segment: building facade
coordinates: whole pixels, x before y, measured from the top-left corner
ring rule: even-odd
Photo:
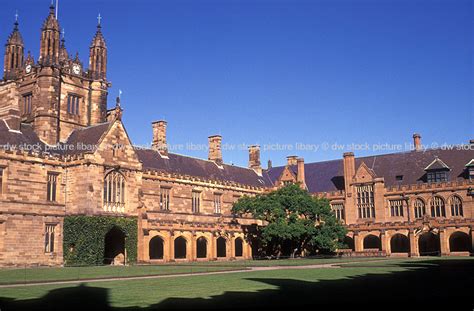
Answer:
[[[287,166],[262,168],[259,146],[249,146],[249,167],[240,167],[223,163],[221,147],[222,136],[209,136],[209,155],[207,161],[168,152],[166,121],[156,121],[151,125],[152,147],[146,150],[134,147],[121,120],[122,112],[119,98],[114,108],[106,110],[109,84],[107,80],[107,48],[100,21],[91,42],[88,68],[84,67],[77,56],[70,58],[52,5],[41,30],[40,53],[37,62],[25,49],[17,20],[5,46],[4,77],[0,84],[0,156],[0,265],[60,265],[64,263],[63,250],[74,245],[63,245],[64,219],[69,216],[84,215],[91,217],[109,216],[134,219],[137,223],[137,261],[146,262],[247,259],[252,257],[252,249],[244,234],[246,226],[263,224],[251,218],[238,218],[231,214],[232,204],[242,196],[265,193],[288,183],[299,183],[314,195],[328,198],[337,217],[346,224],[349,232],[346,242],[354,252],[378,251],[390,255],[469,254],[472,250],[474,200],[471,188],[474,184],[474,154],[472,142],[451,150],[419,150],[420,136],[415,136],[415,150],[411,152],[360,158],[346,152],[341,160],[306,164],[302,158],[289,156]],[[127,255],[122,245],[112,255],[112,263]]]

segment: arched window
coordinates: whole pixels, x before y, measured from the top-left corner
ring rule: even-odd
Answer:
[[[426,214],[426,210],[424,201],[422,200],[423,199],[417,198],[414,203],[414,212],[415,218],[421,218]]]
[[[116,171],[112,171],[105,176],[104,181],[104,210],[111,212],[124,212],[125,208],[125,178],[120,172]]]
[[[438,196],[434,196],[431,201],[430,207],[431,209],[431,216],[434,217],[446,217],[445,204],[444,199]]]
[[[458,196],[454,195],[456,196],[452,196],[450,200],[451,214],[453,216],[463,216],[463,210],[462,203],[461,199]]]
[[[243,255],[243,241],[241,237],[235,239],[235,257],[242,257]]]

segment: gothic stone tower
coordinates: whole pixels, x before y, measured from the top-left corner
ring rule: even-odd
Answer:
[[[100,17],[96,33],[90,46],[89,69],[84,69],[78,55],[71,59],[66,47],[64,35],[61,39],[61,28],[55,14],[55,8],[52,4],[49,9],[49,13],[42,26],[38,61],[36,63],[30,53],[24,60],[24,45],[16,19],[13,31],[8,39],[5,50],[3,79],[0,83],[0,117],[6,120],[11,129],[16,130],[20,129],[20,122],[31,124],[41,140],[48,144],[55,144],[66,139],[72,131],[77,128],[85,127],[106,121],[108,89],[110,85],[106,78],[107,62],[107,49],[100,22]]]

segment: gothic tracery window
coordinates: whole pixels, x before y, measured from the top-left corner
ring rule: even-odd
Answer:
[[[120,172],[116,171],[112,171],[105,176],[104,181],[104,210],[111,212],[124,212],[125,208],[125,178]]]
[[[365,185],[361,185],[356,187],[357,193],[357,200],[358,214],[359,218],[375,218],[375,214],[374,193],[374,189],[372,184]]]
[[[416,219],[421,218],[426,214],[426,210],[424,201],[421,199],[417,198],[414,203],[414,214]]]
[[[461,199],[458,196],[454,195],[456,196],[452,196],[450,200],[451,214],[453,216],[463,216],[463,208]]]
[[[434,217],[446,217],[445,203],[443,199],[444,198],[442,198],[438,196],[434,196],[431,201],[430,207],[431,209],[431,216]]]

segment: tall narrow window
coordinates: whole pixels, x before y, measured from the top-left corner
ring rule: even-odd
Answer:
[[[193,191],[192,194],[192,212],[194,213],[198,213],[200,212],[201,194],[201,193],[197,191]]]
[[[53,173],[47,173],[47,201],[55,202],[56,200],[57,189],[58,173],[51,172]]]
[[[170,208],[170,188],[161,187],[160,190],[160,209],[168,211]]]
[[[22,104],[22,115],[27,115],[31,114],[32,108],[32,93],[28,93],[28,94],[23,95]]]
[[[125,178],[119,171],[113,171],[108,173],[104,179],[104,210],[111,212],[124,212],[125,208]]]
[[[345,220],[344,205],[343,203],[332,203],[331,205],[332,209],[335,214],[336,218],[341,221],[343,221]]]
[[[218,193],[215,193],[214,196],[214,213],[219,214],[221,214],[222,210],[222,194]]]
[[[71,94],[69,94],[67,98],[67,112],[72,115],[79,115],[79,105],[81,97],[77,95]]]
[[[0,167],[0,194],[2,194],[3,190],[3,182],[4,178],[3,176],[4,168],[2,167]]]
[[[403,215],[403,200],[391,200],[389,201],[390,205],[391,216],[394,217],[402,217]]]
[[[450,200],[451,214],[453,216],[463,216],[463,208],[461,199],[457,196],[452,196]]]
[[[418,198],[418,199],[415,200],[414,205],[414,214],[417,219],[421,218],[426,214],[426,210],[424,201]]]
[[[436,196],[434,196],[431,201],[430,207],[431,209],[431,216],[434,217],[446,217],[445,204],[443,198]]]
[[[374,192],[372,183],[368,185],[361,185],[356,187],[357,193],[357,198],[358,214],[359,218],[375,218]]]
[[[53,253],[54,251],[55,230],[56,225],[48,224],[45,227],[45,252],[48,253]]]

